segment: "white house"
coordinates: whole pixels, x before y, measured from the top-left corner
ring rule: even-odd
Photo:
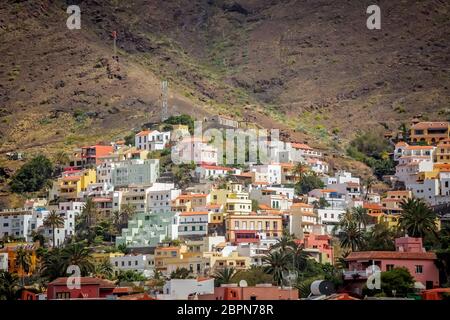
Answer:
[[[202,237],[207,235],[208,229],[209,211],[190,211],[188,212],[183,212],[179,214],[178,236],[187,238],[192,237]]]
[[[267,175],[267,181],[264,181],[270,184],[281,184],[281,165],[279,164],[264,164],[262,165],[254,165],[250,166],[250,171],[258,173]]]
[[[142,273],[145,277],[152,277],[154,273],[154,256],[149,254],[128,254],[130,255],[119,256],[110,258],[110,261],[113,267],[114,272],[116,275],[121,271],[126,271],[130,270]]]
[[[419,156],[404,156],[399,158],[399,162],[396,167],[396,171],[395,175],[398,179],[406,184],[414,184],[417,180],[418,174],[422,172],[431,171],[433,170],[433,160],[426,157]]]
[[[308,166],[311,168],[311,172],[312,171],[319,174],[325,174],[329,171],[329,167],[328,163],[322,160],[315,158],[309,158],[307,161]]]
[[[0,211],[0,238],[7,236],[15,238],[23,238],[27,239],[28,234],[32,230],[30,222],[33,216],[33,210],[24,208],[22,209],[8,209]]]
[[[135,135],[135,146],[138,148],[136,149],[153,151],[158,150],[162,150],[167,146],[170,141],[170,132],[160,132],[156,130],[145,130],[140,132]]]
[[[150,211],[154,213],[158,213],[169,212],[171,211],[171,202],[177,198],[181,193],[181,189],[176,189],[174,183],[155,183],[148,189],[147,198],[147,206]]]
[[[215,146],[208,144],[206,139],[186,137],[181,140],[176,142],[176,144],[172,148],[171,155],[173,163],[189,163],[193,162],[197,164],[203,164],[218,165],[218,154],[217,149]]]
[[[220,177],[225,177],[228,173],[232,173],[234,169],[227,167],[211,165],[198,165],[195,170],[195,174],[198,178],[203,179],[216,179]]]
[[[214,278],[203,279],[205,278],[200,278],[198,279],[172,279],[166,282],[163,288],[163,294],[158,294],[156,299],[163,300],[187,300],[190,295],[214,294]]]
[[[333,233],[333,229],[338,223],[341,217],[341,215],[345,213],[345,210],[340,209],[336,209],[327,208],[323,209],[318,209],[317,212],[319,220],[319,223],[323,224],[325,227],[325,231],[329,234]]]

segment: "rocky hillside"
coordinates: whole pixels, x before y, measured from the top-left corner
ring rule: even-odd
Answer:
[[[45,152],[51,154],[61,148],[68,149],[77,145],[121,137],[146,122],[160,118],[160,80],[168,79],[170,88],[169,113],[190,113],[198,118],[213,113],[221,113],[256,122],[266,127],[283,129],[296,140],[305,140],[313,145],[342,152],[340,140],[346,141],[362,129],[394,129],[418,115],[425,119],[446,119],[450,117],[450,32],[450,3],[444,0],[416,1],[377,1],[382,13],[382,30],[367,30],[366,25],[366,8],[374,1],[328,0],[175,0],[168,1],[146,0],[86,0],[80,1],[42,0],[3,0],[0,6],[0,154],[17,149],[28,153]],[[82,30],[68,30],[66,26],[68,4],[77,4],[81,7]],[[119,65],[113,61],[112,30],[118,31]],[[12,169],[19,164],[6,163]]]

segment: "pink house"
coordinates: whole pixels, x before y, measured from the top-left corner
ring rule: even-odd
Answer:
[[[345,280],[356,279],[367,279],[366,269],[373,265],[378,266],[382,272],[391,270],[397,267],[406,267],[414,278],[416,282],[420,282],[428,289],[439,286],[439,271],[435,264],[436,256],[434,252],[426,252],[423,247],[421,238],[404,237],[395,239],[396,251],[369,251],[353,252],[345,259],[349,264],[349,271],[344,272]]]
[[[307,252],[317,261],[321,263],[328,263],[333,264],[334,262],[333,247],[331,243],[331,237],[328,235],[323,235],[313,233],[309,234],[305,234],[303,239],[296,242],[303,244],[306,252]]]
[[[253,287],[238,287],[237,284],[226,284],[219,287],[214,288],[214,294],[204,294],[197,296],[198,300],[298,300],[299,298],[298,290],[293,288],[287,287],[282,288],[268,284],[260,284]]]

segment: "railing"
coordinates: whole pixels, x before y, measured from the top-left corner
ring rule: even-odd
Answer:
[[[368,276],[368,274],[366,270],[355,270],[351,271],[345,271],[343,272],[345,280],[346,279],[350,279],[367,278]]]

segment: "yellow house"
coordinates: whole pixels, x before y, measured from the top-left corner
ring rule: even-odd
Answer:
[[[447,139],[450,138],[449,133],[449,122],[422,122],[414,123],[411,127],[410,138],[411,142],[425,142],[429,144],[435,144]]]
[[[278,214],[264,213],[252,213],[250,214],[227,214],[225,220],[227,240],[231,242],[259,242],[258,233],[262,233],[265,234],[267,238],[277,238],[282,236],[282,216]]]
[[[435,151],[435,162],[437,163],[450,164],[450,139],[446,138],[448,139],[441,140],[437,145],[437,147]]]
[[[192,273],[197,275],[204,274],[207,267],[207,259],[204,258],[202,252],[198,251],[194,252],[189,252],[187,246],[183,244],[177,247],[158,247],[155,249],[155,253],[154,257],[155,261],[155,268],[167,276],[171,276],[169,275],[178,268],[184,268],[188,269]]]
[[[0,251],[0,253],[8,253],[8,271],[11,273],[15,273],[19,276],[29,275],[33,274],[36,270],[38,265],[38,260],[37,256],[36,251],[39,247],[38,243],[35,244],[16,242],[12,243],[6,243]],[[21,248],[28,252],[30,256],[30,263],[28,272],[24,271],[21,266],[18,265],[17,256],[17,251]]]
[[[252,210],[252,202],[249,198],[249,197],[248,193],[240,192],[238,193],[233,193],[229,194],[227,199],[226,202],[226,209],[225,207],[226,214],[244,214],[242,215],[250,214]]]
[[[57,183],[60,197],[68,200],[75,199],[79,198],[79,193],[87,190],[88,186],[96,182],[96,169],[86,169],[82,171],[75,174],[67,175],[58,179]]]
[[[208,259],[211,272],[212,273],[219,270],[226,268],[233,268],[237,270],[244,270],[249,268],[251,263],[250,257],[244,256],[239,256],[238,251],[233,251],[227,256],[223,256],[221,252],[205,252],[204,255],[205,258]]]
[[[93,262],[96,264],[98,264],[104,261],[105,260],[110,260],[110,258],[121,257],[125,255],[121,252],[107,252],[109,253],[103,252],[95,252],[97,253],[92,253]]]

